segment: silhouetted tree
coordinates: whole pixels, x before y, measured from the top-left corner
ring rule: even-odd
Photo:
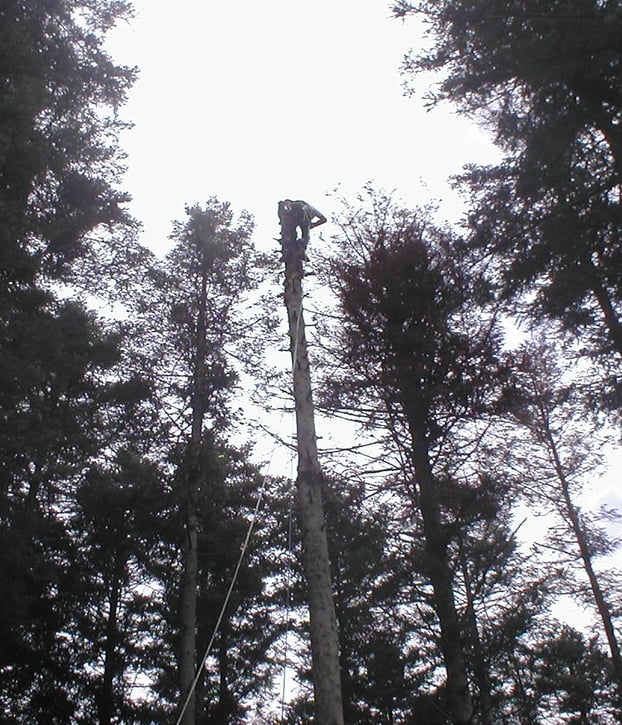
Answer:
[[[462,179],[472,193],[473,207],[470,217],[473,244],[495,260],[495,278],[505,297],[517,297],[534,316],[554,318],[574,334],[589,353],[598,357],[607,371],[602,399],[610,406],[620,406],[620,357],[622,353],[622,256],[619,242],[622,231],[620,187],[622,180],[622,100],[618,81],[622,65],[622,13],[618,2],[608,0],[526,0],[438,2],[395,2],[397,15],[419,14],[426,22],[432,41],[429,48],[408,58],[403,69],[415,88],[419,74],[438,70],[440,79],[429,95],[432,105],[446,99],[491,130],[506,159],[497,167],[472,167]]]
[[[499,336],[493,323],[472,306],[481,291],[459,261],[460,241],[431,227],[420,214],[402,209],[380,195],[371,198],[372,210],[359,209],[341,224],[340,252],[331,265],[330,274],[342,314],[333,382],[328,385],[327,402],[339,406],[371,408],[373,425],[385,424],[403,455],[402,485],[421,516],[424,570],[432,589],[431,602],[439,623],[439,642],[447,675],[447,710],[454,723],[471,722],[473,710],[452,558],[456,530],[463,524],[444,503],[446,484],[468,495],[474,484],[459,481],[457,472],[466,459],[457,453],[459,433],[492,410],[506,373],[498,357]]]
[[[521,471],[520,482],[529,501],[541,511],[553,514],[555,518],[549,527],[547,539],[539,542],[556,552],[560,565],[564,567],[568,591],[575,596],[582,591],[582,598],[593,606],[598,614],[611,656],[612,668],[618,683],[622,683],[622,665],[619,642],[613,618],[614,607],[610,594],[616,589],[611,580],[615,572],[599,570],[597,559],[614,551],[618,543],[606,535],[604,525],[612,512],[601,512],[600,516],[581,509],[577,501],[586,481],[597,471],[601,461],[601,447],[605,437],[585,414],[576,386],[564,373],[563,365],[542,339],[527,345],[517,352],[516,378],[519,400],[512,413],[520,425],[510,456],[516,469]]]

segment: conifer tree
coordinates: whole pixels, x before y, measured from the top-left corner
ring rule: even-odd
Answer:
[[[172,237],[176,243],[167,260],[168,283],[165,292],[171,299],[170,307],[173,320],[170,330],[172,348],[169,353],[176,365],[171,384],[178,394],[181,438],[178,459],[178,483],[184,523],[184,555],[180,605],[180,630],[179,663],[182,704],[187,707],[183,722],[194,725],[195,719],[195,695],[192,688],[197,666],[196,632],[199,573],[200,498],[210,495],[210,471],[216,435],[228,425],[228,401],[235,374],[227,357],[227,346],[236,336],[232,322],[233,305],[249,285],[251,220],[244,216],[238,228],[232,227],[233,214],[228,205],[211,198],[203,209],[197,205],[187,209],[188,219],[175,225]]]
[[[594,422],[587,417],[575,383],[564,383],[564,365],[541,339],[522,348],[517,354],[516,374],[518,399],[513,415],[520,425],[509,454],[515,468],[521,472],[520,483],[528,500],[542,511],[555,516],[542,545],[556,552],[559,563],[565,570],[566,590],[593,606],[599,620],[611,656],[611,669],[619,687],[622,682],[622,666],[619,637],[616,631],[613,598],[620,585],[618,572],[609,567],[605,572],[598,563],[599,559],[615,551],[618,543],[605,533],[608,520],[620,518],[613,511],[592,512],[583,510],[577,501],[587,481],[598,473],[601,463],[601,448],[606,440],[605,432],[599,432]]]
[[[161,532],[169,547],[169,559],[158,563],[157,575],[163,589],[162,612],[174,636],[166,637],[159,661],[156,687],[162,694],[162,713],[168,713],[177,700],[177,716],[185,706],[183,723],[233,721],[242,718],[250,695],[265,686],[270,669],[265,652],[280,632],[279,626],[267,627],[273,605],[261,596],[270,564],[256,549],[266,540],[262,534],[250,546],[246,557],[256,561],[256,573],[245,560],[239,574],[239,580],[219,624],[218,616],[228,590],[257,496],[262,486],[262,478],[248,460],[250,451],[233,445],[229,437],[238,436],[236,398],[240,368],[254,352],[247,346],[242,306],[258,275],[251,241],[252,219],[244,212],[237,219],[229,205],[213,197],[203,205],[188,206],[186,219],[173,224],[173,247],[161,264],[153,260],[147,287],[136,297],[135,365],[153,375],[164,434],[160,454],[168,477],[170,528]],[[211,651],[204,668],[197,669],[214,633]],[[241,644],[245,636],[255,641],[245,649]]]
[[[447,677],[446,714],[455,723],[469,723],[474,715],[452,556],[456,530],[463,525],[460,519],[454,519],[443,498],[448,486],[463,491],[467,500],[475,482],[463,483],[464,474],[458,474],[465,457],[458,455],[460,432],[491,411],[501,393],[505,370],[498,357],[499,337],[492,322],[470,307],[478,295],[477,286],[456,259],[460,243],[450,235],[434,229],[417,213],[399,208],[387,198],[372,197],[372,210],[357,209],[342,226],[339,255],[329,269],[341,305],[342,322],[335,378],[328,395],[335,407],[363,405],[373,410],[372,422],[385,424],[403,455],[402,485],[421,516],[425,573],[432,590],[431,602],[439,624],[439,644]]]
[[[620,92],[622,12],[616,0],[516,0],[441,2],[395,2],[397,15],[418,14],[426,21],[431,41],[427,49],[406,59],[405,72],[414,89],[428,71],[438,71],[438,81],[428,98],[433,105],[447,100],[491,130],[505,157],[498,166],[471,168],[462,179],[472,195],[471,229],[473,242],[495,265],[495,278],[504,296],[520,300],[533,316],[555,319],[580,340],[582,348],[605,363],[615,360],[614,370],[608,371],[604,386],[609,405],[620,406],[620,358],[622,354],[622,279],[620,186],[622,182],[622,98]]]
[[[43,0],[27,3],[4,2],[0,8],[0,57],[2,124],[0,136],[0,360],[0,511],[2,535],[2,586],[7,595],[3,603],[0,669],[3,718],[19,717],[34,722],[65,722],[79,716],[86,687],[80,648],[72,647],[70,636],[85,599],[74,577],[73,562],[80,560],[79,543],[69,525],[81,476],[105,445],[105,420],[128,393],[114,384],[119,360],[119,330],[108,329],[62,286],[67,281],[85,290],[80,265],[98,256],[97,239],[103,246],[131,222],[122,205],[128,198],[118,187],[121,169],[117,137],[123,126],[116,113],[134,78],[133,70],[115,65],[103,48],[106,33],[117,21],[129,15],[129,4],[109,1]]]

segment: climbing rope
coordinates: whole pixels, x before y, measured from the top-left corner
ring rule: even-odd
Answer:
[[[208,644],[191,686],[185,699],[183,706],[176,722],[176,725],[180,725],[189,703],[194,693],[204,667],[210,654],[219,628],[221,624],[232,593],[238,577],[242,562],[244,558],[258,515],[265,491],[267,478],[267,473],[263,480],[262,484],[243,544],[240,553],[232,579]]]
[[[240,571],[242,563],[256,523],[265,492],[268,474],[265,473],[256,503],[234,572],[233,576],[211,636],[192,683],[175,724],[180,725],[184,716],[210,654],[223,619]],[[285,652],[283,670],[283,683],[281,699],[281,723],[284,718],[286,682],[286,671],[288,663],[288,638],[290,618],[291,580],[288,576],[286,602],[286,629]],[[295,337],[292,358],[292,372],[295,371],[302,313],[302,302],[297,315]],[[292,524],[293,514],[293,496],[290,492],[290,501],[288,521],[288,553],[291,553],[293,544]],[[293,480],[293,455],[292,460],[291,480]]]

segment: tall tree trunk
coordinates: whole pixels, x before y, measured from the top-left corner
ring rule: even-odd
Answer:
[[[125,563],[123,557],[117,554],[112,574],[112,581],[110,582],[109,609],[106,625],[106,631],[104,647],[104,669],[101,688],[98,698],[98,713],[100,725],[111,725],[114,709],[114,702],[113,683],[116,670],[116,652],[118,636],[117,618],[121,592],[121,582],[123,570]]]
[[[466,596],[467,605],[466,612],[466,621],[470,632],[472,644],[472,661],[474,675],[479,693],[479,717],[482,725],[493,725],[491,690],[489,673],[479,632],[478,623],[474,603],[474,599],[469,570],[462,540],[461,539],[459,550],[460,561]]]
[[[181,725],[195,725],[196,714],[195,695],[193,684],[196,672],[196,620],[198,577],[198,499],[202,470],[201,464],[204,420],[206,412],[205,382],[206,333],[205,328],[207,297],[207,273],[203,271],[200,291],[195,345],[193,379],[191,435],[187,454],[184,499],[185,511],[184,568],[183,572],[180,611],[180,642],[179,671],[181,707],[185,708]]]
[[[343,725],[343,712],[339,665],[339,652],[335,610],[332,592],[326,527],[322,498],[323,476],[318,457],[310,374],[302,306],[303,248],[292,239],[282,239],[285,264],[285,303],[287,307],[293,370],[293,385],[296,417],[298,457],[297,487],[299,512],[302,530],[303,560],[309,606],[313,680],[315,700],[315,718],[318,725]]]
[[[539,412],[546,444],[553,461],[555,471],[560,487],[568,523],[577,543],[582,564],[587,577],[597,610],[601,619],[608,644],[616,678],[619,686],[622,691],[622,657],[613,622],[610,608],[607,602],[592,561],[592,556],[585,532],[577,510],[572,499],[570,487],[558,449],[556,441],[549,424],[548,415],[542,403],[539,403]]]
[[[610,340],[617,353],[622,357],[622,324],[613,306],[610,296],[605,288],[597,278],[592,284],[592,290],[601,310],[606,327],[609,333]],[[595,269],[594,278],[599,273]]]
[[[182,725],[195,725],[195,694],[192,688],[195,675],[196,657],[196,606],[198,579],[198,529],[197,500],[196,491],[191,491],[190,475],[188,475],[185,509],[184,567],[183,572],[180,611],[180,641],[179,670],[181,705],[185,710],[181,721]]]
[[[446,671],[447,679],[446,684],[450,719],[454,725],[468,725],[472,722],[473,706],[470,693],[460,625],[453,590],[453,575],[448,557],[446,533],[443,526],[434,477],[430,463],[427,436],[421,422],[411,420],[410,426],[413,443],[413,459],[416,480],[419,490],[419,500],[423,523],[427,571],[434,593],[433,600],[441,631],[440,646]]]

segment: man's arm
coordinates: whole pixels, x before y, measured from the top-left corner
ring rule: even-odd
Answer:
[[[310,228],[314,228],[323,224],[327,222],[327,218],[311,205],[307,204],[307,209],[309,217],[311,221]],[[312,220],[316,219],[316,221]]]

